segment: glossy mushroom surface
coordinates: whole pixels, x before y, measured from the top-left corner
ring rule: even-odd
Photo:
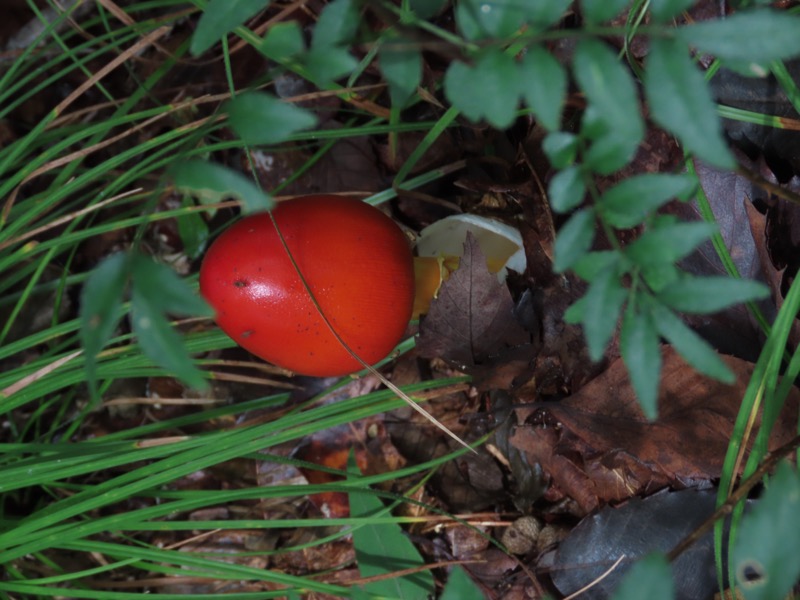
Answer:
[[[318,195],[298,198],[281,203],[273,210],[275,220],[297,265],[319,306],[346,344],[366,362],[372,364],[386,357],[403,336],[411,314],[414,292],[412,257],[408,241],[397,225],[378,209],[357,200],[335,196]],[[335,337],[319,313],[282,244],[269,213],[260,213],[243,218],[220,235],[209,249],[201,267],[200,284],[201,293],[215,310],[217,324],[237,343],[262,359],[298,373],[316,376],[335,376],[349,374],[362,368]]]

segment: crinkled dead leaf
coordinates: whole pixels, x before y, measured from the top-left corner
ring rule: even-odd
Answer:
[[[420,327],[420,335],[417,345],[420,355],[429,358],[441,358],[464,368],[471,367],[501,353],[506,348],[528,342],[528,336],[514,317],[514,304],[507,286],[487,270],[485,257],[476,239],[468,233],[464,253],[459,267],[441,287],[438,296],[431,304],[430,311]]]
[[[664,362],[659,397],[659,419],[652,423],[646,419],[630,386],[626,368],[621,360],[614,361],[606,372],[590,382],[577,393],[560,402],[518,410],[520,420],[537,424],[517,428],[509,442],[525,453],[531,465],[539,465],[550,478],[551,486],[547,493],[548,499],[555,500],[565,496],[575,501],[577,514],[586,514],[602,504],[652,492],[666,486],[680,488],[719,476],[741,399],[753,370],[753,364],[728,356],[722,357],[738,377],[735,385],[726,385],[699,374],[670,347],[665,347],[663,353]],[[771,448],[786,442],[794,436],[800,392],[794,388],[772,435]]]

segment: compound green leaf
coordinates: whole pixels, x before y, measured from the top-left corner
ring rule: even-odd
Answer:
[[[585,304],[582,323],[591,360],[596,361],[602,358],[604,352],[616,329],[620,312],[628,294],[627,290],[622,285],[617,271],[616,264],[596,274],[585,296]]]
[[[696,370],[725,383],[731,384],[735,383],[735,375],[712,347],[702,338],[685,324],[673,311],[661,304],[654,302],[651,313],[653,321],[660,335],[669,341],[680,355]]]
[[[381,43],[378,54],[379,65],[382,73],[389,86],[392,105],[401,108],[415,92],[420,82],[422,74],[422,60],[419,48],[410,40],[397,39]]]
[[[437,14],[441,10],[444,5],[446,0],[409,0],[409,4],[411,9],[419,18],[426,19],[430,18]]]
[[[176,218],[178,228],[178,232],[186,254],[189,258],[194,259],[198,258],[205,248],[210,236],[207,223],[199,213],[193,211]],[[188,196],[183,199],[182,206],[187,207],[194,206],[193,202]]]
[[[586,254],[593,242],[595,233],[595,213],[590,207],[576,211],[558,232],[554,245],[554,260],[553,267],[554,271],[560,273],[567,270]]]
[[[287,140],[293,133],[313,127],[318,121],[313,113],[283,101],[266,93],[252,91],[243,93],[226,103],[224,110],[228,113],[230,126],[246,144],[261,145],[278,143]]]
[[[777,11],[765,9],[738,12],[723,19],[700,22],[677,29],[677,34],[682,40],[703,52],[711,54],[725,61],[733,61],[744,64],[749,63],[763,64],[778,60],[791,58],[800,54],[800,16],[786,11]]]
[[[528,22],[537,30],[543,30],[559,22],[572,4],[572,0],[538,0],[535,2],[531,2],[526,5],[526,17]]]
[[[544,152],[551,164],[555,169],[562,169],[570,165],[574,162],[577,155],[578,147],[578,137],[571,133],[560,131],[554,131],[546,136],[542,143],[542,148]]]
[[[555,131],[560,127],[562,108],[567,89],[567,74],[559,62],[548,52],[540,46],[531,46],[519,65],[520,72],[519,79],[523,98],[541,124],[550,131]]]
[[[470,598],[481,598],[484,594],[471,579],[462,566],[457,565],[451,569],[446,583],[438,600],[462,600]]]
[[[180,190],[198,196],[202,202],[218,202],[226,198],[235,197],[241,201],[243,213],[247,213],[268,210],[274,205],[270,196],[263,192],[251,181],[240,173],[219,165],[200,160],[189,160],[179,163],[170,169],[169,173],[175,185]]]
[[[650,0],[650,12],[654,21],[659,22],[664,22],[669,21],[694,4],[694,0]]]
[[[611,20],[622,12],[623,9],[630,3],[629,0],[581,0],[582,15],[587,22],[595,24]]]
[[[634,242],[625,248],[625,254],[631,261],[643,267],[658,266],[664,264],[671,264],[687,256],[698,246],[717,230],[715,224],[703,222],[694,222],[690,223],[676,223],[668,225],[658,226],[645,232]]]
[[[471,120],[476,121],[484,119],[498,129],[504,129],[510,126],[514,121],[519,98],[517,65],[512,57],[495,48],[487,48],[479,54],[473,67],[459,61],[454,61],[447,70],[444,80],[445,94],[449,102]]]
[[[638,401],[646,417],[651,420],[657,418],[658,408],[657,404],[662,360],[660,344],[660,339],[649,313],[638,306],[635,307],[629,304],[624,314],[620,336],[620,346],[621,354],[627,368],[632,386],[637,396]]]
[[[586,191],[586,187],[583,176],[579,167],[572,166],[565,169],[557,173],[551,180],[548,187],[548,199],[553,210],[560,213],[565,213],[580,205],[583,200]]]
[[[266,56],[278,62],[284,62],[302,53],[305,49],[305,43],[299,23],[296,21],[289,21],[275,24],[270,28],[258,47],[261,52]]]
[[[573,72],[590,105],[590,110],[584,115],[583,132],[596,141],[586,154],[586,164],[597,163],[595,170],[605,173],[618,169],[631,159],[644,135],[644,126],[640,111],[638,95],[631,74],[619,61],[616,55],[606,44],[594,39],[583,39],[578,43],[573,60]]]
[[[780,464],[770,480],[766,491],[749,514],[745,515],[738,531],[733,554],[737,584],[747,600],[767,600],[787,598],[793,586],[800,576],[800,536],[796,535],[800,528],[800,479],[796,467],[784,462]]]
[[[720,168],[729,169],[735,167],[735,161],[723,138],[720,119],[708,85],[688,54],[686,46],[678,40],[652,39],[647,61],[644,80],[646,93],[653,120],[675,135],[687,150],[707,162]]]
[[[181,338],[172,328],[160,308],[158,298],[148,292],[143,292],[134,287],[132,298],[131,320],[133,331],[142,350],[155,364],[170,372],[195,389],[207,389],[207,383],[202,371],[196,367],[189,356]]]
[[[353,71],[358,64],[357,60],[349,53],[346,47],[333,46],[329,47],[323,46],[317,46],[311,48],[303,57],[303,61],[311,79],[317,86],[324,88]]]
[[[694,189],[696,184],[693,178],[683,175],[657,174],[642,174],[624,180],[604,193],[597,204],[598,211],[609,224],[620,229],[633,227],[643,222],[647,217],[664,204],[673,198],[686,195]]]
[[[373,595],[392,598],[427,598],[433,594],[435,586],[432,574],[429,570],[421,570],[415,573],[399,577],[386,577],[395,572],[415,567],[424,567],[424,561],[414,545],[404,533],[399,524],[383,523],[374,525],[368,524],[353,529],[353,540],[359,571],[362,577],[367,578],[376,577],[376,581],[366,584],[363,589]],[[378,498],[368,490],[362,491],[352,487],[353,491],[348,493],[351,517],[366,519],[387,514],[388,510]],[[358,471],[351,453],[347,472],[355,475]]]
[[[361,21],[359,5],[355,0],[333,0],[324,7],[320,14],[312,34],[312,48],[328,48],[334,46],[346,45],[353,41]]]
[[[96,357],[111,337],[122,316],[122,302],[130,271],[130,259],[128,254],[118,253],[106,258],[94,269],[87,279],[81,291],[80,306],[80,338],[84,350],[87,378],[94,395],[96,389]]]
[[[640,600],[644,598],[651,600],[673,600],[675,596],[675,587],[672,572],[669,563],[662,554],[653,553],[637,561],[615,591],[611,600]]]
[[[668,285],[658,293],[658,299],[671,308],[678,311],[695,314],[706,314],[713,313],[736,304],[765,298],[769,296],[769,289],[759,282],[722,276],[692,277],[686,276]]]
[[[134,289],[149,300],[153,307],[163,312],[185,317],[194,316],[213,316],[213,311],[207,303],[182,279],[169,267],[141,254],[137,254],[132,257],[131,266]]]
[[[615,250],[603,250],[589,252],[583,255],[572,267],[573,271],[581,278],[587,281],[591,281],[596,274],[614,265],[620,265],[621,255]]]
[[[192,37],[190,48],[191,55],[197,56],[207,50],[229,33],[242,24],[251,17],[268,7],[270,0],[211,0],[206,7],[198,22],[197,27]]]
[[[526,6],[517,0],[462,0],[456,5],[455,12],[456,21],[460,30],[467,39],[474,40],[489,38],[507,39],[526,23]]]

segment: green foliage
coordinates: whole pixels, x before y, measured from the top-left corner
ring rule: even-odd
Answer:
[[[87,378],[92,389],[96,394],[96,355],[110,339],[122,316],[122,298],[130,281],[132,285],[131,324],[141,349],[147,356],[197,389],[206,388],[204,375],[192,362],[179,335],[173,331],[167,319],[166,314],[185,316],[209,316],[213,314],[208,306],[172,269],[139,254],[117,253],[107,258],[90,276],[83,288],[81,301],[81,337],[86,355]]]
[[[723,61],[765,64],[770,62],[792,58],[800,54],[800,36],[796,35],[800,28],[800,16],[787,12],[778,12],[766,9],[761,9],[735,13],[724,19],[696,23],[677,29],[676,33],[678,37],[697,49],[715,56]]]
[[[513,122],[518,103],[518,95],[517,64],[511,56],[497,49],[489,48],[477,55],[475,64],[471,66],[461,61],[454,62],[447,71],[444,82],[447,99],[469,118],[476,121],[484,119],[497,128],[506,128]]]
[[[190,50],[192,54],[196,56],[203,53],[225,36],[260,11],[266,9],[269,4],[269,0],[210,0],[201,16],[192,39]]]
[[[96,382],[96,357],[111,337],[121,318],[122,299],[128,280],[128,268],[129,256],[123,253],[117,253],[106,258],[92,273],[85,283],[81,292],[80,318],[81,322],[80,337],[86,357],[87,380],[95,396],[97,391]]]
[[[391,576],[393,572],[424,566],[424,561],[416,548],[397,523],[368,523],[354,529],[352,534],[359,571],[362,578],[368,578],[382,576]],[[433,576],[429,570],[422,570],[416,573],[399,577],[381,578],[362,587],[365,592],[383,597],[400,598],[423,598],[433,594],[435,587]],[[354,490],[348,493],[351,518],[367,519],[385,517],[390,511],[375,494],[366,489]],[[357,481],[360,477],[353,453],[351,452],[348,469],[350,480]]]
[[[448,577],[447,583],[441,593],[440,600],[458,600],[480,598],[483,593],[472,580],[461,565],[452,568]]]
[[[226,198],[234,197],[241,201],[243,213],[257,212],[270,209],[273,205],[272,199],[258,188],[253,182],[238,172],[216,164],[194,159],[175,164],[170,170],[170,175],[177,189],[196,196],[205,203],[219,202]]]
[[[642,174],[626,179],[604,192],[597,203],[598,212],[605,222],[616,228],[623,229],[630,228],[641,224],[654,212],[673,198],[687,197],[695,188],[696,182],[691,178],[684,175],[654,174]]]
[[[678,16],[680,12],[688,9],[694,4],[694,0],[651,0],[650,5],[650,13],[653,20],[659,22],[665,22],[673,18]]]
[[[713,165],[727,169],[736,165],[733,157],[722,139],[721,127],[709,88],[704,82],[703,77],[689,57],[687,48],[677,40],[652,40],[645,77],[645,88],[653,119],[663,127],[675,134],[687,150]]]
[[[452,106],[402,168],[395,183],[399,185],[425,151],[460,112],[465,118],[503,128],[512,124],[524,105],[548,132],[543,149],[557,171],[549,181],[550,206],[565,216],[554,245],[554,271],[573,269],[589,283],[587,294],[567,315],[584,326],[591,355],[598,359],[621,322],[626,361],[637,360],[634,384],[649,415],[652,411],[660,366],[652,352],[662,337],[673,344],[703,372],[727,379],[731,375],[707,344],[680,322],[679,312],[704,313],[765,296],[764,287],[722,278],[687,278],[675,264],[716,232],[712,225],[655,218],[654,213],[671,199],[689,200],[697,184],[692,176],[674,174],[644,174],[625,179],[600,194],[595,178],[613,174],[629,165],[645,134],[641,87],[649,117],[681,142],[686,151],[718,167],[731,167],[734,160],[723,139],[717,110],[702,74],[691,58],[692,49],[707,52],[730,64],[767,63],[800,54],[797,15],[761,8],[744,11],[725,19],[677,26],[672,22],[691,4],[686,0],[655,0],[650,4],[649,51],[642,73],[631,71],[594,29],[621,15],[629,3],[623,0],[585,0],[579,4],[585,27],[580,31],[570,65],[563,65],[544,42],[558,33],[555,29],[571,3],[566,0],[545,0],[526,7],[514,0],[459,0],[453,4],[457,34],[440,29],[431,19],[444,8],[444,2],[409,2],[383,7],[397,16],[373,41],[362,17],[369,8],[354,0],[334,0],[324,5],[306,43],[300,23],[293,21],[274,22],[262,36],[238,27],[269,3],[244,0],[229,2],[212,0],[206,4],[189,48],[194,55],[205,51],[223,36],[235,33],[279,65],[327,90],[339,91],[337,80],[374,60],[387,84],[394,109],[415,104],[422,73],[420,34],[437,37],[458,50],[462,58],[451,61],[444,76],[442,92]],[[231,127],[246,145],[279,144],[316,125],[314,115],[262,92],[246,91],[235,96],[224,108]],[[230,197],[240,199],[245,212],[270,209],[270,197],[242,175],[215,164],[193,159],[180,161],[169,170],[176,187],[206,204]],[[102,309],[88,301],[82,334],[91,373],[94,359],[119,313],[127,279],[100,281],[92,277],[89,289],[101,287],[97,297],[117,297]],[[608,254],[591,252],[598,227],[613,238],[616,230],[639,227],[635,241],[622,248],[614,241]],[[586,104],[577,123],[562,128],[563,109],[570,74]],[[209,232],[185,214],[178,224],[193,255],[200,251]],[[351,48],[374,42],[365,64],[359,65]],[[139,315],[148,313],[140,292],[132,290]],[[170,336],[160,326],[162,344],[174,349]]]
[[[520,82],[522,97],[538,120],[549,130],[558,130],[561,120],[562,107],[567,89],[567,75],[565,70],[557,60],[541,46],[535,45],[528,48],[519,65],[519,71],[518,78]]]
[[[302,130],[312,128],[317,122],[316,116],[310,112],[280,100],[268,94],[261,92],[246,92],[229,101],[223,108],[228,114],[230,126],[245,143],[252,145],[265,145],[285,141],[293,134]]]
[[[768,482],[768,488],[751,512],[744,517],[733,553],[737,584],[747,600],[766,600],[786,597],[800,576],[800,537],[793,534],[800,530],[800,476],[795,466],[783,462]]]
[[[420,82],[422,74],[422,57],[419,49],[411,42],[390,34],[381,44],[379,48],[379,64],[381,71],[389,86],[392,105],[401,107],[411,98]]]
[[[653,600],[672,600],[674,596],[674,586],[671,569],[665,557],[660,554],[651,554],[639,560],[625,577],[612,596],[612,600],[638,600],[642,598],[647,598]]]
[[[629,4],[629,0],[581,0],[581,7],[584,17],[588,23],[595,24],[604,22],[612,19],[619,14]]]

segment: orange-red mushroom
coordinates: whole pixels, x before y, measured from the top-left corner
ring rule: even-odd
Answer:
[[[319,195],[298,198],[281,203],[273,210],[273,216],[299,269],[324,314],[351,350],[367,363],[373,364],[386,357],[403,336],[411,314],[414,295],[414,276],[411,251],[405,235],[391,219],[379,210],[360,201],[336,196]],[[200,291],[215,310],[217,324],[237,343],[262,359],[295,372],[315,376],[340,376],[360,370],[362,366],[339,342],[321,317],[284,248],[269,214],[261,213],[243,218],[221,234],[209,248],[200,271]]]

